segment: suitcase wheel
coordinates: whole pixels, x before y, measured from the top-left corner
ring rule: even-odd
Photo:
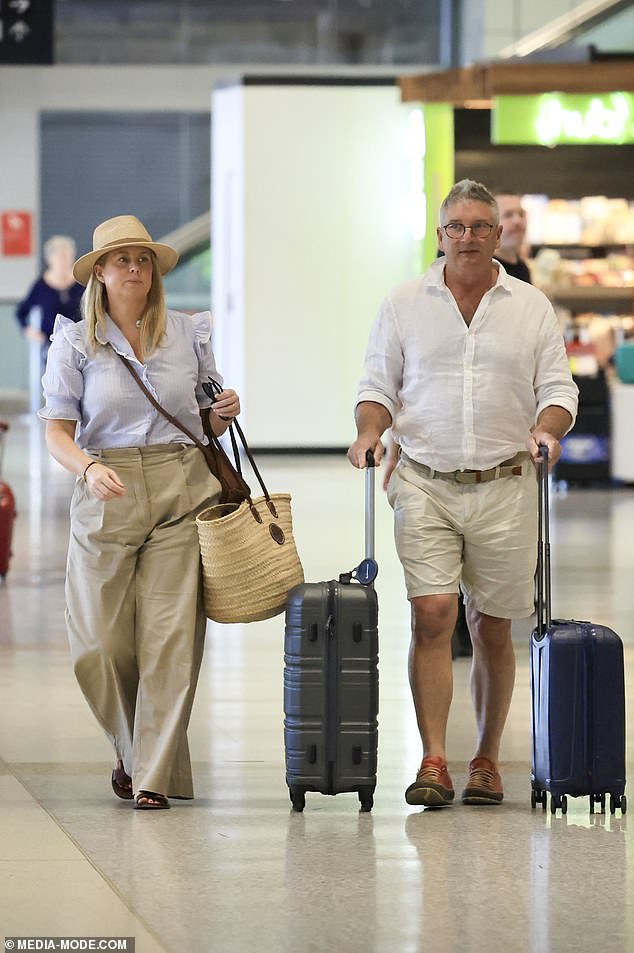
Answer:
[[[590,795],[590,813],[593,814],[594,812],[594,804],[600,804],[601,813],[604,814],[606,806],[606,794],[595,794]]]
[[[531,805],[532,809],[536,808],[537,804],[541,804],[543,809],[546,810],[547,804],[547,795],[546,791],[538,789],[532,789],[531,794]]]
[[[567,812],[567,797],[564,793],[564,795],[551,795],[550,808],[553,815],[556,813],[557,809],[561,809],[562,815],[565,815]]]
[[[299,786],[293,785],[289,787],[289,794],[292,805],[294,811],[301,813],[304,809],[305,805],[305,790]]]
[[[622,814],[625,814],[627,809],[627,799],[625,795],[610,795],[610,803],[609,805],[611,814],[615,814],[616,810],[620,809]]]
[[[359,790],[359,799],[361,806],[361,812],[369,812],[372,810],[374,801],[373,798],[373,788],[363,788]]]

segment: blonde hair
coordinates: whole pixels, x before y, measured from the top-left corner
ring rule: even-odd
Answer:
[[[140,336],[140,346],[144,357],[148,356],[160,345],[166,330],[166,308],[164,286],[155,254],[149,249],[152,261],[152,282],[144,311],[141,317]],[[81,300],[81,312],[87,324],[88,338],[93,350],[102,345],[96,336],[99,329],[105,337],[106,318],[108,306],[106,286],[95,277],[94,267]],[[95,263],[102,263],[108,252]]]

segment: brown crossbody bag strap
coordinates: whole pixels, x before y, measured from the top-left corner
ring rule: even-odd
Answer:
[[[244,434],[236,421],[232,421],[229,428],[235,461],[234,465],[225,452],[217,437],[213,432],[209,420],[209,413],[201,412],[201,419],[204,431],[210,443],[204,444],[186,427],[162,407],[142,381],[127,359],[113,348],[115,353],[155,409],[174,426],[186,435],[202,452],[212,473],[218,480],[222,487],[221,502],[241,502],[247,499],[253,511],[250,487],[242,475],[237,444],[233,429],[235,425],[250,463],[261,487],[270,511],[276,516],[275,508],[248,446]],[[220,391],[220,386],[213,382]]]
[[[133,369],[129,361],[113,348],[114,353],[115,353],[147,398],[158,411],[171,423],[187,436],[203,453],[206,448],[204,444],[188,429],[162,407],[142,381],[139,376]]]

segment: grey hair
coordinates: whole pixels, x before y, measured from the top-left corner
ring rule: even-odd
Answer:
[[[440,209],[440,225],[445,224],[446,218],[446,214],[450,206],[459,201],[466,201],[479,202],[489,206],[494,219],[495,225],[499,224],[499,212],[496,200],[489,190],[481,183],[470,179],[463,179],[456,183],[451,189],[442,203]]]
[[[52,254],[60,247],[66,246],[70,249],[71,257],[74,258],[76,253],[76,246],[75,242],[71,237],[63,235],[53,235],[43,244],[43,254],[44,260],[48,263]]]

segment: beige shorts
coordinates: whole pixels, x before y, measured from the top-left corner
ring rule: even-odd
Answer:
[[[465,485],[425,476],[413,462],[402,456],[388,485],[388,499],[394,511],[396,548],[403,567],[409,599],[427,595],[464,592],[470,604],[480,612],[500,618],[510,619],[527,617],[534,611],[534,578],[537,554],[537,476],[530,455],[521,453],[522,476],[510,476],[485,483]]]

